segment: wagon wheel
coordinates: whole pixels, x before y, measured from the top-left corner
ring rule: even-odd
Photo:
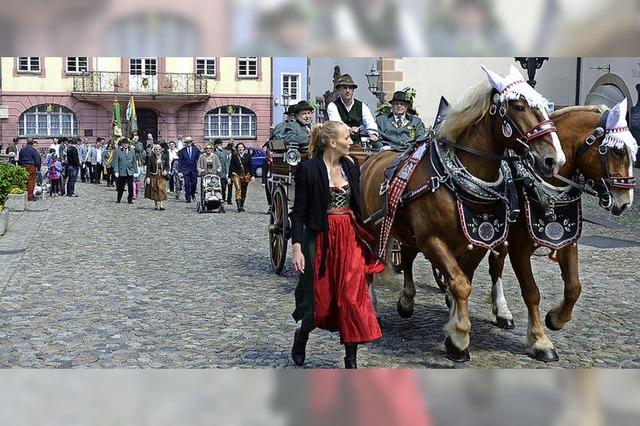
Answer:
[[[269,232],[269,243],[271,262],[271,267],[276,274],[280,274],[284,268],[287,254],[288,226],[288,205],[287,196],[284,187],[280,185],[273,192],[272,205],[270,213]]]
[[[393,270],[398,274],[402,272],[401,253],[401,246],[398,241],[394,239],[392,243],[391,256],[391,265]]]

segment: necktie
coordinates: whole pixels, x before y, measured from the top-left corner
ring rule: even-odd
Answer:
[[[399,129],[402,125],[402,118],[400,117],[396,117],[396,125]]]
[[[188,148],[188,154],[190,158],[191,156],[191,147]]]

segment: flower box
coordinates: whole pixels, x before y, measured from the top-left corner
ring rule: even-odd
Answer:
[[[28,193],[24,192],[20,194],[11,194],[11,193],[7,195],[7,199],[5,203],[5,209],[12,211],[25,211],[27,207],[27,194]]]
[[[0,236],[4,235],[6,232],[8,228],[9,222],[9,210],[5,208],[5,209],[0,212]]]

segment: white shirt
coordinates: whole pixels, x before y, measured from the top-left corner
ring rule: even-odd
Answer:
[[[96,148],[96,162],[97,164],[101,164],[102,156],[102,148]]]
[[[364,103],[362,103],[362,115],[363,125],[365,129],[372,130],[378,130],[378,128],[374,118],[368,106]],[[327,110],[329,120],[334,121],[342,121],[335,102],[332,102],[328,105]],[[355,99],[351,105],[347,107],[344,103],[340,97],[336,102],[342,102],[346,109],[350,111],[355,104]]]
[[[49,148],[50,149],[54,149],[57,155],[59,156],[60,154],[59,152],[60,144],[51,144]]]
[[[178,159],[178,152],[180,150],[176,148],[172,149],[171,148],[167,151],[169,152],[169,162],[172,163],[173,161]]]

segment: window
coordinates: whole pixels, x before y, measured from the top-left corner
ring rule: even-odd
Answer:
[[[215,109],[206,114],[205,119],[205,138],[225,138],[252,139],[256,139],[256,116],[254,112],[246,108],[237,106],[224,106]]]
[[[297,102],[299,99],[299,83],[301,76],[300,74],[282,74],[282,96],[286,93],[289,97],[290,102],[292,101]]]
[[[216,65],[215,58],[196,58],[196,74],[211,77],[216,77]]]
[[[238,77],[243,78],[258,78],[258,57],[238,57]]]
[[[67,108],[59,105],[51,104],[45,104],[32,107],[26,111],[20,116],[19,123],[19,135],[25,137],[42,137],[65,136],[78,136],[78,123],[75,114]]]
[[[157,58],[130,58],[130,75],[142,75],[151,76],[157,74]]]
[[[18,68],[17,68],[19,72],[25,72],[38,73],[41,71],[40,58],[38,57],[18,57]]]
[[[88,71],[88,57],[66,57],[66,72],[69,74],[77,74],[84,73]]]

